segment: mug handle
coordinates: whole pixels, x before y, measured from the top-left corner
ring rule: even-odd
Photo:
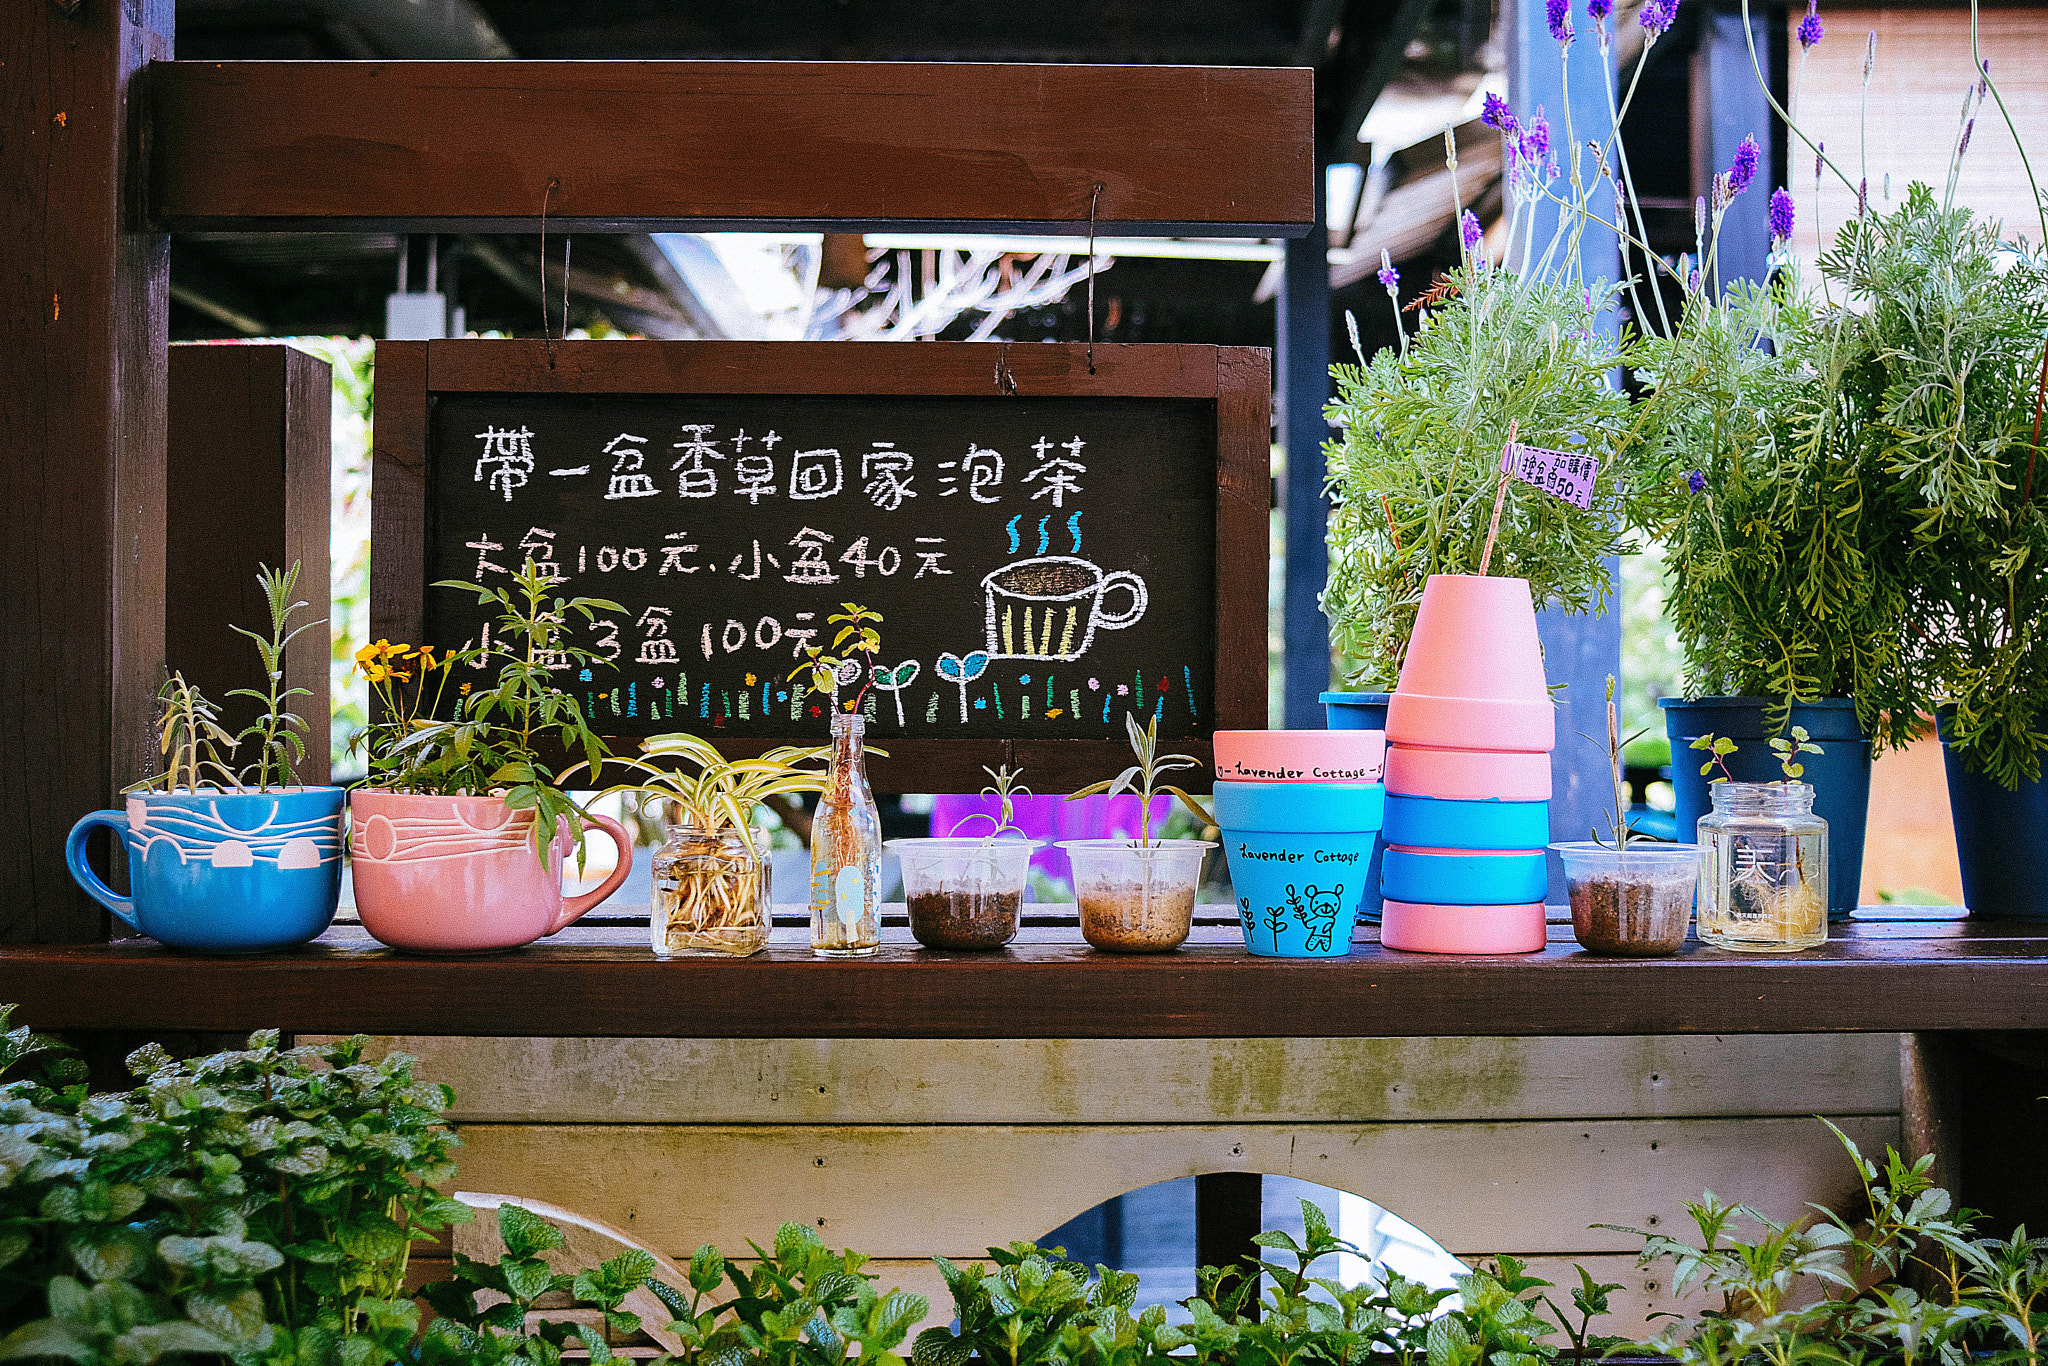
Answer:
[[[595,889],[579,896],[565,899],[562,911],[547,933],[553,934],[572,924],[613,894],[630,873],[633,860],[633,841],[619,823],[609,818],[592,814],[585,817],[586,823],[598,826],[613,840],[619,855],[614,871]]]
[[[85,860],[85,842],[95,827],[106,826],[119,834],[127,831],[129,824],[125,811],[102,810],[87,814],[74,824],[67,838],[65,852],[67,866],[74,879],[86,893],[130,927],[142,931],[134,912],[132,899],[119,897],[103,882]]]
[[[1143,580],[1133,572],[1119,570],[1103,576],[1094,626],[1101,629],[1121,629],[1136,623],[1144,614],[1148,605],[1148,591]],[[1132,594],[1133,604],[1125,614],[1115,616],[1107,615],[1101,610],[1100,601],[1113,589],[1120,587]]]

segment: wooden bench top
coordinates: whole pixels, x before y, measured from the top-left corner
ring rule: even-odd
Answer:
[[[1864,1032],[2048,1028],[2048,926],[1980,920],[1862,920],[1838,927],[1826,947],[1783,956],[1737,955],[1690,943],[1679,957],[1638,960],[1592,957],[1576,947],[1567,924],[1552,924],[1546,950],[1527,956],[1435,957],[1383,950],[1367,925],[1347,958],[1317,962],[1250,957],[1234,925],[1200,923],[1187,946],[1166,955],[1120,956],[1092,951],[1046,907],[1007,950],[979,954],[924,951],[899,924],[884,929],[884,948],[871,960],[814,960],[803,928],[779,922],[772,948],[748,960],[653,959],[643,926],[622,916],[577,926],[526,950],[482,957],[422,957],[388,951],[348,924],[295,952],[239,958],[182,956],[144,939],[75,946],[0,948],[0,1001],[19,1003],[17,1022],[40,1028],[235,1031],[274,1026],[290,1032],[480,1036],[1002,1038],[1310,1037]]]

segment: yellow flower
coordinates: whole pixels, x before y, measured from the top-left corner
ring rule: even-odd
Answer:
[[[430,671],[440,666],[434,657],[432,646],[422,645],[416,655],[420,659],[423,670]]]
[[[361,669],[367,681],[373,684],[379,684],[387,681],[392,675],[392,671],[385,665],[379,662],[372,661],[364,664]]]
[[[354,653],[354,658],[359,665],[367,664],[377,656],[377,647],[373,644],[367,644]]]
[[[459,685],[459,694],[465,696],[469,694],[473,685],[465,681]]]

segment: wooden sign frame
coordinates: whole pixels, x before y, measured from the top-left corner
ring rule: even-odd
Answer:
[[[1214,403],[1216,441],[1215,644],[1213,717],[1220,729],[1265,729],[1272,366],[1266,349],[1178,345],[1095,345],[1082,344],[611,341],[449,340],[379,343],[375,362],[371,638],[420,641],[426,616],[428,440],[430,411],[436,394],[669,394],[1147,398],[1199,400]],[[891,757],[871,761],[870,776],[878,792],[974,792],[987,782],[983,766],[1020,766],[1036,790],[1057,793],[1112,775],[1130,761],[1126,745],[1107,739],[890,738],[883,742]],[[779,741],[719,736],[720,747],[731,757],[750,756]],[[1210,764],[1209,742],[1190,738],[1174,744]],[[618,738],[614,750],[631,754],[638,742]]]

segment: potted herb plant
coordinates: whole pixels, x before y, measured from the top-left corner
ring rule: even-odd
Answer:
[[[1031,840],[1013,824],[1015,796],[1031,792],[1017,781],[1022,775],[1005,766],[985,770],[993,781],[980,794],[997,798],[1001,814],[975,813],[961,820],[951,836],[892,840],[886,845],[898,855],[913,938],[928,948],[963,950],[1000,949],[1017,934],[1032,854],[1044,842]],[[987,821],[990,827],[979,836],[959,836],[960,829],[977,820]]]
[[[1126,714],[1127,734],[1136,762],[1115,777],[1071,793],[1068,800],[1129,792],[1139,798],[1140,831],[1137,840],[1105,839],[1058,841],[1070,860],[1083,938],[1094,948],[1110,952],[1159,952],[1177,948],[1188,937],[1207,853],[1216,843],[1208,840],[1154,839],[1149,835],[1154,793],[1169,793],[1207,827],[1216,825],[1215,817],[1182,788],[1157,781],[1165,773],[1201,767],[1191,756],[1157,754],[1157,717],[1140,727],[1134,715]]]
[[[556,776],[539,749],[545,740],[581,758],[595,780],[608,753],[571,694],[553,685],[553,671],[583,666],[593,657],[567,640],[568,619],[620,608],[603,600],[554,596],[554,579],[529,560],[505,589],[452,580],[435,586],[471,591],[497,612],[499,628],[488,651],[438,654],[434,649],[380,641],[359,651],[357,665],[369,681],[380,715],[355,739],[366,751],[370,777],[351,796],[351,849],[357,907],[365,929],[385,944],[415,952],[479,952],[521,947],[572,923],[611,895],[630,872],[633,842],[619,823],[586,811]],[[580,846],[587,823],[609,834],[619,851],[612,873],[589,894],[564,897],[559,860]],[[494,686],[450,685],[456,667],[493,668]]]
[[[1702,852],[1700,845],[1652,842],[1633,832],[1628,821],[1629,795],[1622,768],[1622,754],[1628,743],[1621,738],[1614,695],[1615,678],[1607,679],[1607,755],[1613,795],[1609,842],[1594,833],[1590,841],[1558,842],[1549,846],[1559,853],[1564,866],[1575,939],[1591,953],[1621,956],[1655,956],[1675,953],[1682,947],[1691,922]]]
[[[831,752],[823,747],[782,746],[753,759],[727,760],[712,743],[687,733],[650,736],[641,746],[645,760],[610,760],[647,775],[642,782],[614,786],[600,795],[622,794],[640,803],[658,802],[666,829],[664,845],[652,858],[651,944],[657,957],[704,955],[746,957],[767,947],[772,926],[771,864],[753,817],[758,806],[771,796],[823,791],[828,775],[817,767]],[[663,766],[671,761],[693,766],[694,774]],[[564,781],[582,766],[562,774]]]
[[[232,627],[255,644],[266,680],[264,689],[238,689],[228,695],[256,702],[260,713],[239,734],[227,731],[214,704],[179,673],[170,673],[159,690],[158,740],[166,771],[128,788],[125,810],[92,812],[73,826],[66,844],[66,865],[84,890],[126,924],[174,948],[201,952],[244,953],[281,949],[309,941],[328,929],[336,911],[341,870],[343,791],[337,787],[298,785],[294,766],[304,758],[308,723],[289,708],[307,690],[283,687],[283,653],[290,639],[319,622],[291,622],[307,603],[294,599],[299,565],[280,573],[263,566],[257,575],[269,610],[268,633]],[[132,896],[117,896],[85,861],[86,837],[100,825],[118,831],[127,852]]]

